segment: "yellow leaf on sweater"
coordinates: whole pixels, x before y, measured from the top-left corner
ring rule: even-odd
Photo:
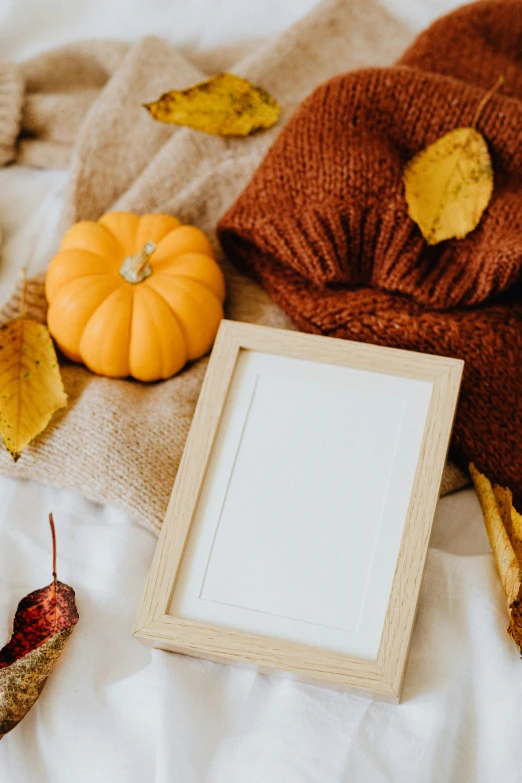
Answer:
[[[164,94],[156,101],[145,105],[153,118],[159,121],[189,127],[215,135],[224,136],[247,136],[261,129],[269,128],[277,122],[281,112],[281,107],[265,90],[252,84],[246,79],[225,72],[184,90],[173,90]]]
[[[404,169],[403,179],[409,216],[416,222],[428,244],[433,245],[451,238],[461,239],[476,228],[490,200],[493,190],[493,169],[486,141],[476,128],[479,117],[491,97],[504,83],[504,76],[500,75],[493,86],[484,94],[478,105],[470,126],[456,128],[443,136],[415,156]]]
[[[460,127],[448,133],[414,157],[406,167],[404,173],[405,192],[409,215],[416,222],[428,244],[432,245],[451,238],[462,238],[476,228],[490,200],[493,190],[493,173],[490,155],[484,138],[474,127]]]
[[[54,346],[46,326],[20,316],[0,326],[0,431],[6,446],[16,461],[29,442],[46,428],[54,412],[67,405],[67,396],[64,390]]]
[[[510,623],[508,631],[522,652],[522,517],[513,505],[511,491],[498,485],[492,485],[488,479],[476,469],[474,465],[470,464],[470,471],[482,509],[486,529],[496,565],[507,600]]]

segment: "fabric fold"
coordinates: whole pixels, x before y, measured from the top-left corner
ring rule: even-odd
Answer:
[[[90,41],[62,47],[19,64],[0,63],[0,154],[0,165],[15,161],[27,165],[43,168],[68,168],[72,147],[76,142],[79,130],[90,107],[117,67],[128,48],[128,44],[111,41]]]

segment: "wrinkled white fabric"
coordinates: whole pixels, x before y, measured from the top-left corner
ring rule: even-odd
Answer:
[[[517,754],[521,729],[522,665],[505,631],[507,623],[504,600],[484,534],[479,507],[472,489],[440,501],[423,584],[401,706],[389,705],[246,670],[217,665],[143,647],[131,638],[131,629],[155,543],[154,537],[112,508],[95,506],[79,496],[40,485],[1,477],[0,634],[5,638],[19,597],[51,581],[50,544],[46,513],[53,509],[58,531],[59,578],[75,587],[81,618],[57,667],[34,709],[0,745],[0,780],[18,783],[90,783],[95,780],[116,783],[272,783],[335,783],[403,781],[443,783],[519,781]]]
[[[392,706],[274,677],[151,650],[132,640],[131,629],[157,539],[113,508],[96,506],[80,496],[33,483],[0,477],[0,644],[7,640],[18,600],[51,580],[50,539],[46,517],[52,509],[57,524],[59,578],[76,588],[80,620],[40,700],[21,724],[0,743],[0,781],[12,783],[275,783],[382,783],[389,781],[424,783],[513,783],[522,779],[517,757],[521,728],[522,664],[506,633],[507,619],[505,602],[490,553],[476,497],[471,489],[440,501],[428,558],[401,705]],[[0,52],[3,59],[20,59],[57,44],[93,35],[132,39],[149,32],[160,34],[192,52],[226,47],[232,63],[239,50],[284,28],[314,5],[314,0],[221,1],[113,0],[109,10],[105,0],[78,3],[65,0],[0,0]],[[0,298],[4,299],[22,265],[31,274],[45,269],[55,233],[66,177],[64,172],[33,171],[15,166],[0,171],[0,223],[5,239],[0,275]],[[456,4],[455,0],[386,0],[386,6],[418,29]]]

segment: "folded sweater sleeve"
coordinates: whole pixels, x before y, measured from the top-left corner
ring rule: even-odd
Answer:
[[[24,88],[24,83],[22,75],[17,65],[0,63],[0,165],[4,165],[14,160],[16,156],[16,141],[20,131]]]
[[[79,129],[91,105],[116,69],[127,51],[128,44],[103,40],[82,42],[58,48],[19,64],[9,63],[0,63],[0,165],[5,165],[14,161],[36,167],[55,168],[65,168],[69,165],[70,153]]]

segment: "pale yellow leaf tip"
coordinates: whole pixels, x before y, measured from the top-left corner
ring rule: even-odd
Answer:
[[[484,521],[495,563],[506,596],[510,621],[508,632],[522,652],[522,558],[521,519],[512,502],[512,495],[509,489],[494,485],[471,463],[469,467],[483,513]]]

